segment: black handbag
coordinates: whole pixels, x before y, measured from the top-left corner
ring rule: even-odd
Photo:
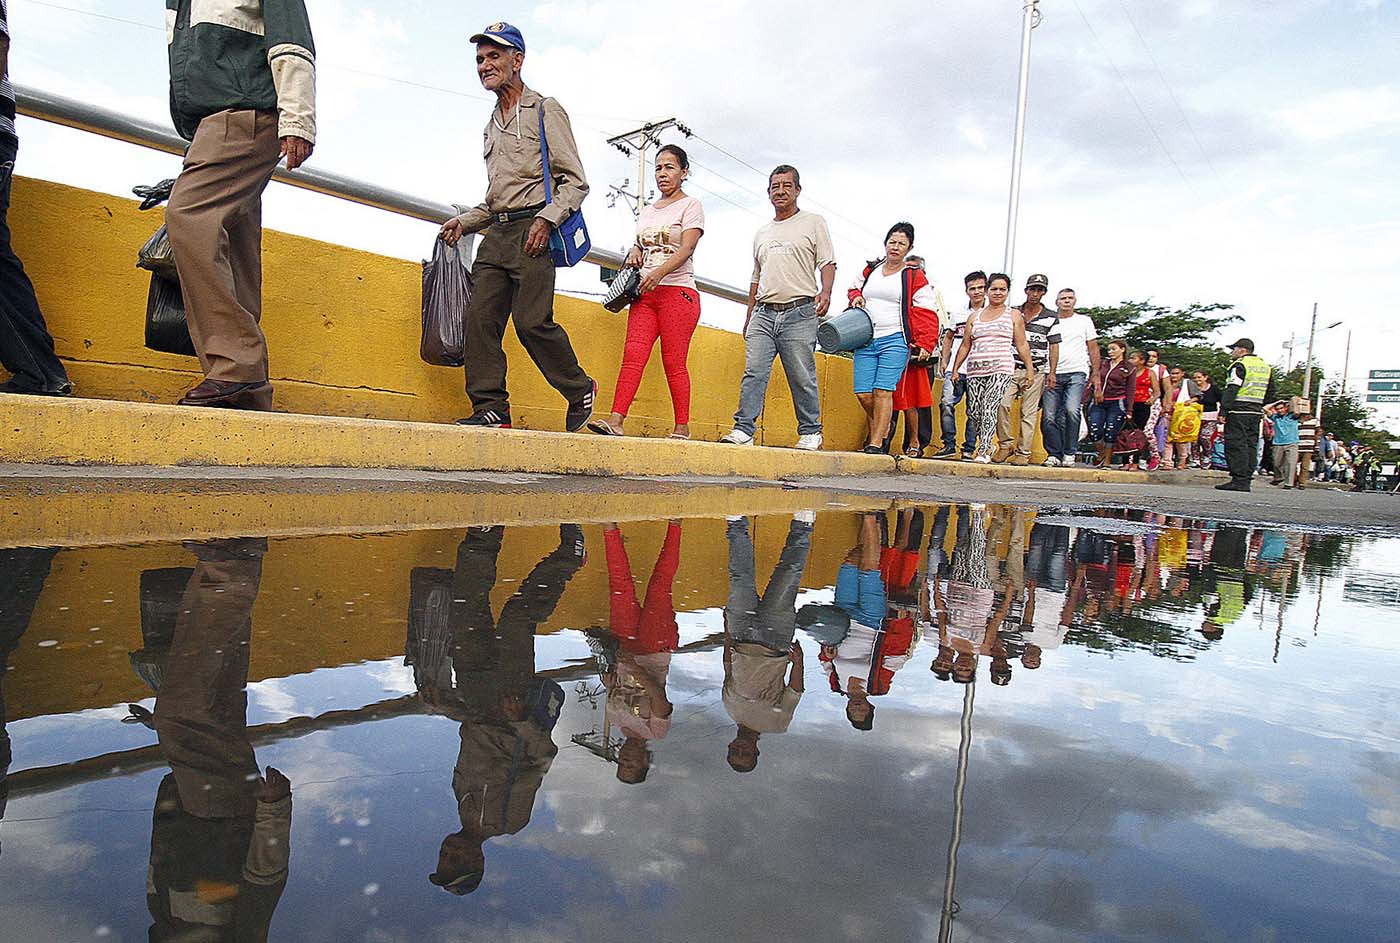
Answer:
[[[640,270],[634,266],[624,266],[611,281],[602,304],[608,311],[619,312],[640,298],[640,287],[641,281]]]

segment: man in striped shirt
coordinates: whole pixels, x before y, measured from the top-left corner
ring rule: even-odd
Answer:
[[[1308,400],[1302,397],[1294,397],[1292,408],[1299,418],[1299,444],[1297,468],[1297,487],[1304,487],[1308,482],[1322,433],[1320,420],[1312,414],[1311,405]]]
[[[6,0],[0,0],[0,363],[12,376],[0,386],[0,392],[41,395],[69,395],[72,387],[65,370],[55,353],[53,338],[49,333],[32,284],[11,245],[11,234],[7,219],[18,143],[15,125],[16,102],[8,71],[8,57],[10,45]]]

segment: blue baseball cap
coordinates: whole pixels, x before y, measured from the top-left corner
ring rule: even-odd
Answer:
[[[509,23],[501,22],[496,22],[486,28],[481,32],[470,37],[470,42],[474,44],[486,42],[515,49],[523,53],[527,50],[520,30]]]

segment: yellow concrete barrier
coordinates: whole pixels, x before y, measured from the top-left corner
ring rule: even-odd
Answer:
[[[421,270],[418,264],[268,230],[264,239],[264,328],[268,336],[276,408],[285,412],[397,420],[448,421],[469,413],[462,370],[428,366],[419,359]],[[142,346],[149,274],[135,267],[136,252],[163,221],[162,210],[140,213],[134,200],[27,178],[15,178],[10,218],[15,246],[33,280],[57,346],[82,397],[172,403],[200,378],[194,358],[153,352]],[[735,333],[701,326],[693,340],[689,362],[693,386],[692,431],[696,438],[714,440],[730,429],[744,366],[744,341]],[[567,328],[581,364],[600,384],[600,409],[609,409],[625,337],[626,318],[589,301],[557,295],[556,319]],[[565,404],[529,360],[511,328],[506,337],[513,419],[520,429],[562,429]],[[853,395],[850,359],[817,355],[818,374],[828,445],[855,449],[864,438],[865,418]],[[674,418],[659,356],[652,357],[629,417],[628,432],[654,436],[669,433]],[[780,364],[776,366],[758,436],[759,444],[787,446],[796,440],[796,420]],[[424,251],[431,247],[432,229],[424,226]]]

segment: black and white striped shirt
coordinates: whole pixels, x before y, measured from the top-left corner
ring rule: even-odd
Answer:
[[[14,138],[18,138],[15,125],[16,103],[15,95],[7,69],[0,77],[0,134]],[[7,42],[10,35],[8,29],[6,0],[0,0],[0,34]]]

